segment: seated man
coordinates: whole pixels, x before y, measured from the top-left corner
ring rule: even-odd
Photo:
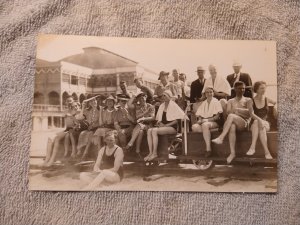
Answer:
[[[225,122],[222,133],[216,139],[212,140],[213,143],[218,144],[222,144],[225,137],[229,132],[229,138],[230,152],[231,152],[227,159],[227,163],[230,164],[235,157],[236,132],[237,131],[242,131],[247,129],[249,125],[250,121],[250,114],[248,108],[249,101],[251,101],[251,99],[243,96],[245,91],[245,83],[239,81],[234,84],[234,88],[236,93],[236,97],[228,101],[227,106],[227,114],[228,116]]]
[[[136,121],[133,115],[133,114],[127,106],[127,102],[129,99],[127,95],[123,94],[118,94],[117,97],[120,106],[116,111],[114,117],[114,126],[117,131],[118,135],[119,146],[125,149],[125,148],[127,144],[127,140],[131,135]]]
[[[139,88],[141,92],[145,93],[147,97],[146,102],[151,104],[153,100],[153,94],[154,96],[152,89],[144,85],[143,80],[143,79],[139,77],[135,77],[137,78],[134,78],[134,82],[137,88]]]

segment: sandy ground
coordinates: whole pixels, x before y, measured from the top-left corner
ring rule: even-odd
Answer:
[[[124,164],[125,174],[124,178],[119,184],[105,184],[98,188],[97,191],[106,190],[139,191],[184,191],[217,192],[276,192],[277,188],[277,172],[274,168],[270,168],[242,166],[218,166],[208,171],[198,171],[193,164],[182,164],[178,165],[168,164],[163,164],[154,170],[146,171],[143,165],[129,164]],[[53,171],[45,170],[38,166],[44,161],[40,158],[31,158],[30,162],[29,183],[29,190],[73,191],[81,191],[86,184],[79,179],[79,171],[58,169]],[[60,131],[60,129],[50,131],[33,133],[31,153],[30,156],[41,156],[45,155],[45,148],[48,137],[53,137],[54,133]],[[150,179],[150,181],[145,181],[145,177]]]

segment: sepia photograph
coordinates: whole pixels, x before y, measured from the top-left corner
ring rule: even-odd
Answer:
[[[236,192],[277,193],[277,152],[278,146],[276,41],[168,39],[107,37],[39,34],[36,55],[34,96],[32,110],[32,128],[29,173],[29,191],[160,191],[203,192]]]

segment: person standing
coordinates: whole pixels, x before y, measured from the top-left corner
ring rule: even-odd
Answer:
[[[240,63],[236,62],[233,65],[233,67],[234,73],[227,76],[227,80],[229,83],[232,89],[231,90],[231,94],[229,98],[230,99],[235,97],[236,95],[235,91],[233,87],[234,87],[235,82],[239,81],[243,81],[241,82],[245,83],[246,87],[244,96],[247,97],[252,98],[253,96],[252,85],[252,81],[250,75],[246,73],[242,73],[241,70],[242,66]]]
[[[202,92],[206,79],[204,78],[205,70],[203,67],[199,66],[198,65],[197,70],[198,79],[197,79],[191,83],[190,94],[190,102],[193,103],[197,102],[201,97],[202,96]]]

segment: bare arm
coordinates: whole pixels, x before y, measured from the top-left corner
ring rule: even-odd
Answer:
[[[268,103],[272,103],[270,104],[275,105],[277,104],[277,102],[269,98],[267,98]]]
[[[135,96],[131,98],[130,98],[127,103],[128,108],[129,108],[134,110],[135,108],[136,97]]]
[[[100,167],[104,151],[104,147],[102,147],[99,152],[97,158],[96,162],[94,166],[94,171],[96,171],[96,172],[100,170]]]

